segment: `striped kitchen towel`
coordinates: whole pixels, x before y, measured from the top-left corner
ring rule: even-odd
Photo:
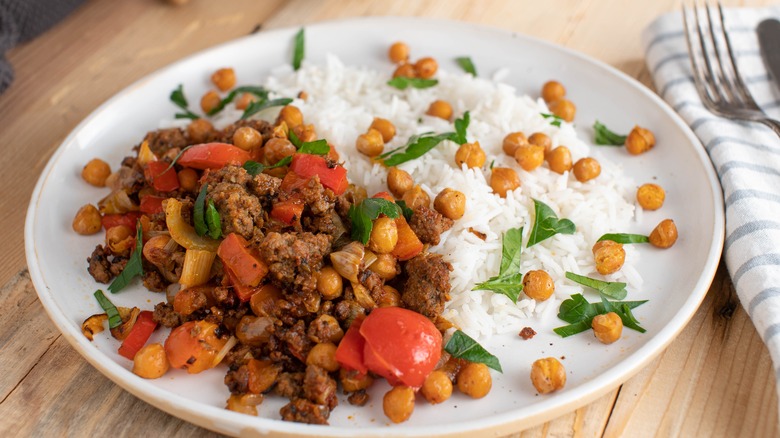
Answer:
[[[723,188],[726,210],[726,237],[724,249],[726,263],[741,302],[768,348],[774,363],[776,376],[780,382],[780,138],[764,125],[720,118],[709,112],[703,105],[694,87],[681,15],[678,11],[658,18],[643,33],[646,61],[660,96],[678,112],[700,139],[710,157],[719,176]],[[762,61],[755,30],[758,23],[767,18],[780,18],[780,6],[758,9],[725,9],[726,27],[735,50],[739,69],[756,101],[771,118],[780,119],[780,90],[769,75]]]

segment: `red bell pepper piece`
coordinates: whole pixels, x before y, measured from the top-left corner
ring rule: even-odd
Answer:
[[[146,179],[157,191],[166,192],[177,190],[180,186],[177,174],[174,168],[169,163],[162,161],[150,161],[144,168],[144,175]]]
[[[144,346],[157,326],[157,324],[153,319],[153,313],[150,311],[141,311],[138,316],[132,329],[119,348],[118,353],[129,360],[133,360],[138,351]]]
[[[183,166],[198,169],[218,169],[223,167],[228,164],[242,165],[251,158],[250,153],[233,145],[224,143],[206,143],[193,146],[183,152],[177,163]]]
[[[233,272],[228,268],[224,268],[224,271],[227,277],[229,282],[237,296],[241,302],[249,302],[253,295],[254,295],[260,291],[259,287],[248,286],[241,283]]]
[[[220,244],[217,250],[217,254],[225,267],[226,267],[233,273],[240,284],[254,287],[258,285],[268,272],[268,268],[264,262],[250,249],[247,241],[242,237],[235,233],[230,233],[226,237]]]
[[[156,196],[151,195],[147,195],[140,198],[140,209],[142,213],[149,214],[155,214],[164,212],[162,202],[168,198]]]
[[[362,319],[355,319],[338,345],[335,355],[336,360],[344,367],[350,369],[355,370],[364,375],[367,373],[368,369],[364,363],[363,358],[363,354],[365,346],[365,340],[360,333],[360,327],[362,323]]]
[[[423,244],[407,222],[403,215],[399,215],[395,220],[398,236],[398,240],[396,245],[391,254],[401,261],[409,260],[423,251]]]
[[[302,177],[309,178],[315,175],[319,177],[320,183],[325,187],[331,189],[336,195],[340,195],[348,188],[347,171],[344,167],[338,165],[329,168],[327,162],[322,156],[306,154],[294,154],[290,166],[290,170]]]
[[[299,222],[304,208],[304,200],[297,198],[293,198],[283,201],[279,201],[274,204],[271,211],[270,216],[289,225]]]
[[[124,225],[129,227],[135,233],[137,220],[141,217],[141,212],[134,211],[123,214],[107,214],[103,216],[101,220],[103,227],[107,230],[116,226],[120,225]]]

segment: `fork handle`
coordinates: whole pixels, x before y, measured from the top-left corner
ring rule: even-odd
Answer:
[[[773,130],[775,134],[777,134],[780,138],[780,121],[779,121],[772,119],[767,118],[765,119],[760,120],[760,122],[766,125]]]

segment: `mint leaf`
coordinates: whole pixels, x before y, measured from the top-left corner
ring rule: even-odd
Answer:
[[[407,221],[411,220],[411,219],[413,215],[413,210],[407,206],[406,202],[402,200],[396,200],[395,202],[401,209],[402,213],[404,217]]]
[[[207,184],[203,184],[194,204],[193,211],[193,220],[196,233],[200,236],[202,236],[208,233],[208,226],[205,220],[206,197],[207,193]]]
[[[591,329],[592,320],[595,316],[613,311],[617,313],[621,318],[625,326],[641,332],[645,331],[636,321],[630,310],[637,307],[647,302],[646,300],[640,301],[609,301],[602,295],[602,302],[596,303],[590,303],[580,294],[574,294],[570,298],[563,301],[559,309],[558,318],[570,324],[562,327],[555,328],[553,331],[563,337],[567,337]]]
[[[411,78],[407,77],[399,76],[388,81],[387,84],[391,86],[400,90],[403,90],[409,87],[420,89],[429,88],[434,86],[438,84],[438,80],[434,79]]]
[[[445,140],[452,140],[456,133],[446,133],[437,135],[425,134],[411,137],[406,145],[402,147],[403,151],[395,150],[391,151],[387,158],[380,156],[387,167],[392,167],[420,157],[432,149]]]
[[[454,121],[454,125],[456,132],[456,136],[451,140],[460,145],[467,143],[466,132],[468,127],[470,123],[470,114],[467,110],[462,117]]]
[[[116,293],[128,285],[131,280],[137,276],[142,276],[144,273],[142,261],[143,237],[142,228],[139,220],[136,225],[136,247],[122,272],[112,282],[108,287],[108,290],[112,293]]]
[[[242,113],[241,119],[246,119],[259,112],[265,109],[276,106],[283,106],[287,105],[294,100],[290,98],[278,98],[280,99],[266,100],[260,100],[253,102],[245,109],[243,115]]]
[[[562,118],[556,115],[549,113],[540,113],[543,118],[548,119],[554,119],[549,123],[553,126],[560,127],[563,120]]]
[[[503,237],[502,244],[502,258],[499,272],[499,276],[502,276],[506,274],[512,274],[520,270],[520,260],[522,252],[522,237],[523,227],[508,229]]]
[[[104,294],[102,290],[97,290],[94,294],[95,297],[102,309],[105,311],[108,318],[109,328],[112,329],[121,325],[122,324],[122,320],[117,308],[115,306]]]
[[[207,225],[208,229],[208,234],[211,238],[215,239],[219,238],[222,234],[221,225],[221,219],[213,201],[214,200],[209,200],[207,208],[205,214],[205,221]]]
[[[534,199],[535,220],[526,247],[530,247],[547,239],[556,234],[573,234],[576,229],[574,223],[567,219],[559,219],[553,210],[548,206],[542,202]]]
[[[463,359],[475,363],[482,363],[499,372],[503,372],[498,358],[490,353],[476,341],[460,330],[457,330],[446,344],[444,349],[455,358]]]
[[[171,92],[169,98],[173,103],[184,111],[184,112],[174,114],[176,119],[187,118],[193,120],[201,118],[192,112],[188,108],[188,102],[184,94],[183,89],[183,85],[179,84],[177,88]]]
[[[495,277],[490,278],[488,281],[475,285],[472,290],[489,290],[506,296],[512,300],[512,302],[516,302],[523,288],[522,280],[523,276],[520,272],[515,274]]]
[[[571,272],[566,272],[565,275],[566,278],[584,286],[590,287],[611,298],[619,300],[623,299],[627,296],[626,284],[621,282],[608,282],[583,276],[575,274]]]
[[[234,89],[213,108],[208,113],[209,116],[213,116],[221,111],[241,93],[249,93],[255,95],[262,101],[267,100],[269,92],[263,86],[242,86]]]
[[[620,146],[624,145],[626,140],[627,136],[617,134],[610,130],[604,125],[599,122],[600,121],[595,121],[593,127],[595,134],[594,140],[597,145],[601,145]]]
[[[457,57],[455,60],[458,64],[465,72],[470,74],[476,77],[477,75],[476,69],[470,57]]]
[[[624,244],[645,243],[649,243],[649,237],[644,235],[637,234],[617,233],[609,233],[601,236],[598,241],[610,240],[619,243]]]
[[[294,41],[294,49],[293,53],[292,66],[295,71],[299,70],[301,66],[302,61],[305,55],[305,32],[303,27],[295,34]]]
[[[325,139],[321,139],[310,142],[305,142],[301,144],[298,148],[298,152],[301,153],[316,155],[325,155],[329,153],[330,147]]]
[[[393,202],[380,198],[368,198],[356,205],[351,205],[348,214],[349,218],[352,223],[351,238],[364,244],[367,244],[373,227],[373,220],[377,219],[381,213],[390,218],[398,218],[402,212],[400,206]]]

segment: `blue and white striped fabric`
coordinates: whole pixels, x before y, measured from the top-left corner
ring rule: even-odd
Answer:
[[[720,118],[710,113],[703,105],[694,87],[681,16],[679,12],[658,17],[643,33],[646,61],[660,96],[676,110],[694,131],[706,149],[720,178],[726,206],[726,237],[724,251],[727,266],[740,299],[769,350],[775,366],[775,374],[780,382],[780,138],[764,125]],[[754,98],[770,117],[780,120],[780,91],[777,84],[773,83],[761,59],[755,28],[761,20],[772,17],[780,19],[780,6],[758,9],[726,9],[726,25],[738,59],[738,66]]]

